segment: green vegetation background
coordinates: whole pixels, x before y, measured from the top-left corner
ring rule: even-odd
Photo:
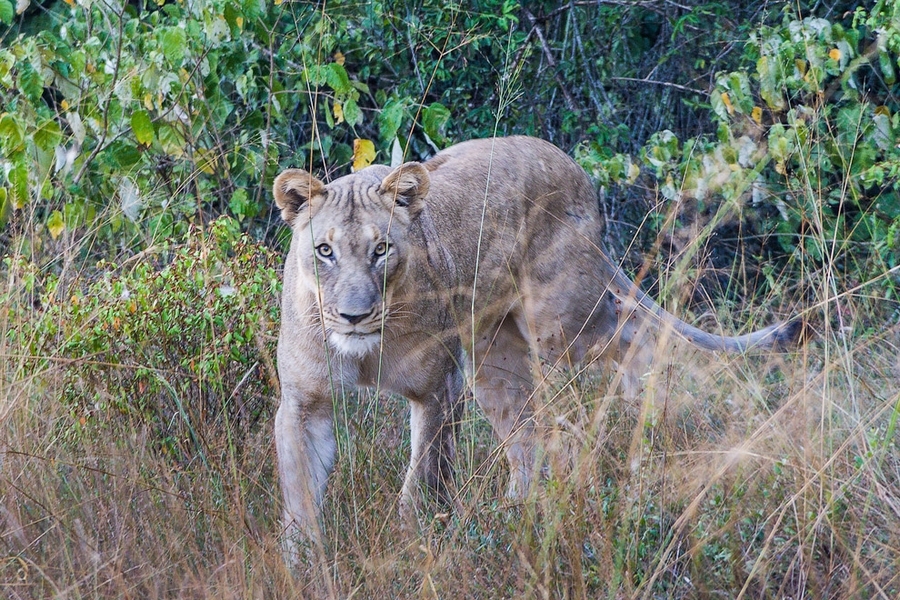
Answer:
[[[190,549],[221,565],[226,524],[238,514],[250,533],[234,541],[251,557],[254,543],[276,556],[277,523],[267,431],[278,393],[272,351],[278,316],[279,260],[287,234],[271,207],[270,182],[283,167],[303,167],[328,179],[369,163],[423,159],[458,140],[525,133],[550,140],[575,157],[595,179],[609,230],[605,245],[669,305],[732,324],[800,311],[823,342],[820,353],[840,352],[850,366],[857,350],[890,347],[897,334],[900,243],[900,63],[900,7],[889,0],[804,2],[419,0],[355,2],[0,0],[0,362],[0,416],[5,420],[0,476],[3,573],[26,598],[31,594],[118,595],[133,585],[146,596],[153,568],[126,575],[140,551],[103,553],[114,534],[76,514],[95,486],[113,490],[104,511],[123,503],[194,515],[204,526],[148,536],[164,549],[193,534]],[[580,587],[532,573],[533,590],[600,590],[609,595],[671,589],[754,591],[767,598],[786,588],[824,598],[804,564],[839,563],[838,589],[897,597],[897,535],[875,541],[888,561],[865,562],[875,551],[851,535],[813,550],[797,564],[754,552],[795,535],[776,526],[771,538],[743,522],[725,542],[699,547],[679,569],[715,572],[713,588],[684,585],[652,543],[666,544],[666,508],[659,507],[655,523],[632,519],[633,546],[610,558],[612,578],[591,571],[589,541],[578,558],[563,544],[566,568],[579,569]],[[897,501],[896,479],[880,470],[896,461],[894,395],[872,392],[889,407],[849,428],[872,442],[852,451],[878,465],[879,479]],[[202,590],[203,560],[179,553],[189,575],[167,579],[170,590]],[[557,561],[554,543],[535,538],[513,561]],[[116,452],[139,447],[135,455],[172,471],[162,475],[133,462],[118,476]],[[246,592],[277,578],[275,561],[236,584]],[[888,352],[872,386],[897,387],[897,366]],[[425,595],[428,581],[416,565],[407,582]],[[774,573],[807,574],[785,583],[765,569],[763,555]],[[701,524],[721,533],[736,516]],[[502,590],[523,589],[497,570]],[[823,506],[836,511],[848,500],[829,496]],[[29,489],[37,484],[55,492],[44,500]],[[327,590],[350,590],[337,576]],[[849,436],[830,439],[835,454]],[[857,520],[850,529],[868,540]],[[839,546],[854,559],[836,559]]]

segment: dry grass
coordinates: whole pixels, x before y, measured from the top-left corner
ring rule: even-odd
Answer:
[[[672,364],[647,381],[642,405],[626,405],[609,388],[607,375],[593,370],[547,386],[539,418],[546,436],[547,477],[527,504],[511,506],[501,501],[504,473],[487,425],[473,404],[463,428],[458,476],[462,513],[423,512],[418,532],[405,531],[395,523],[396,502],[408,449],[405,402],[372,394],[346,398],[340,407],[339,458],[326,503],[327,545],[296,578],[284,568],[279,547],[278,505],[269,419],[251,427],[233,427],[219,419],[195,420],[196,438],[176,456],[161,450],[146,424],[110,413],[93,429],[63,404],[65,356],[39,363],[3,341],[0,371],[2,426],[0,489],[4,593],[8,598],[158,597],[511,598],[814,598],[897,597],[900,592],[900,462],[895,429],[900,412],[897,324],[864,330],[873,301],[846,295],[841,301],[845,330],[832,330],[821,319],[816,338],[793,355],[773,357],[684,356],[694,372]],[[40,319],[40,309],[3,318],[4,340],[27,318]]]
[[[622,401],[605,372],[593,370],[547,383],[538,415],[545,437],[546,477],[525,504],[503,502],[505,468],[485,420],[472,402],[460,440],[457,481],[462,512],[433,507],[421,513],[419,531],[410,532],[397,524],[397,498],[409,453],[406,403],[369,392],[341,399],[338,409],[338,458],[325,503],[326,546],[312,551],[306,569],[291,574],[282,561],[271,425],[277,399],[273,394],[256,419],[230,420],[228,411],[209,413],[222,399],[209,381],[181,371],[178,361],[196,358],[171,349],[171,369],[149,360],[135,364],[115,355],[71,357],[63,345],[32,344],[43,329],[64,327],[26,293],[14,267],[0,265],[0,595],[6,598],[549,598],[883,598],[900,598],[900,358],[900,326],[896,306],[872,295],[888,278],[865,285],[838,281],[829,264],[817,272],[794,266],[804,286],[776,281],[797,296],[816,334],[802,349],[784,356],[663,355],[637,406]],[[274,324],[266,323],[247,344],[259,347],[261,371],[240,370],[224,386],[228,403],[248,390],[242,373],[263,381],[270,369]],[[100,276],[79,266],[76,249],[92,242],[72,239],[52,264],[65,275],[66,289],[81,289]],[[725,329],[768,320],[744,310],[736,315],[717,314]],[[137,370],[152,372],[167,384],[146,397]],[[125,410],[136,403],[177,404],[172,410]],[[688,287],[680,274],[662,286],[672,291]],[[776,306],[781,298],[755,298],[753,306]],[[78,327],[103,326],[99,311]],[[30,230],[17,233],[38,243],[47,237]]]

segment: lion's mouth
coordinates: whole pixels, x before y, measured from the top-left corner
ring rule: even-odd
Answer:
[[[337,322],[332,322],[327,324],[329,332],[335,334],[352,338],[365,338],[369,336],[378,336],[381,332],[380,324],[365,324],[349,325],[345,323]]]
[[[380,331],[370,332],[354,330],[345,332],[332,330],[329,336],[329,340],[337,351],[342,354],[363,357],[375,351],[380,347],[381,336]]]
[[[377,337],[381,334],[377,331],[372,332],[362,331],[358,331],[354,330],[354,331],[344,333],[340,332],[336,332],[349,338],[354,339],[365,339],[371,337]]]

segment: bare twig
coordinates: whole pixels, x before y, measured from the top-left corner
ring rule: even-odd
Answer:
[[[426,89],[419,66],[416,54],[416,48],[411,36],[410,30],[411,28],[406,29],[407,40],[413,65],[414,71],[418,80],[423,99],[424,100]]]
[[[707,91],[701,90],[669,82],[646,79],[642,79],[626,77],[610,77],[610,80],[626,81],[633,82],[657,85],[674,88],[685,92],[703,95],[710,93]]]
[[[574,100],[569,93],[565,83],[562,79],[557,69],[557,64],[535,16],[530,11],[526,9],[525,14],[531,23],[536,34],[541,44],[545,56],[550,67],[553,71],[554,77],[565,99],[568,108],[573,111],[577,110],[577,106]]]
[[[589,84],[589,96],[599,116],[604,112],[597,94],[597,89],[606,97],[605,90],[602,85],[598,84],[594,76],[594,71],[587,57],[579,31],[580,30],[575,11],[574,10],[575,4],[574,0],[570,0],[569,4],[573,9],[569,16],[573,25],[572,29],[575,46],[582,63],[583,73]],[[608,96],[606,99],[607,103],[611,105]]]
[[[524,55],[530,41],[535,32],[535,27],[531,27],[533,28],[529,31],[521,45],[512,63],[512,66],[509,72],[514,73],[518,71],[519,65]]]

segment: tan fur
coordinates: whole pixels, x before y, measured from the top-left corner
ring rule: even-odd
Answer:
[[[554,145],[533,138],[517,137],[469,141],[449,148],[424,164],[408,163],[394,170],[377,165],[325,185],[304,171],[287,170],[274,183],[275,200],[294,233],[285,266],[282,323],[277,360],[283,391],[275,429],[287,532],[317,532],[316,514],[334,458],[333,398],[349,387],[372,386],[407,397],[411,401],[412,457],[401,495],[402,507],[411,507],[419,481],[445,497],[453,459],[455,427],[460,416],[464,364],[474,376],[474,395],[505,448],[511,469],[509,496],[520,496],[528,492],[535,469],[532,396],[534,364],[550,371],[601,357],[622,369],[625,393],[635,394],[650,361],[660,328],[667,327],[701,349],[733,351],[789,344],[797,327],[779,324],[738,338],[707,334],[675,318],[646,297],[597,247],[603,229],[594,189],[582,169]],[[378,256],[382,242],[389,244],[386,256]]]

